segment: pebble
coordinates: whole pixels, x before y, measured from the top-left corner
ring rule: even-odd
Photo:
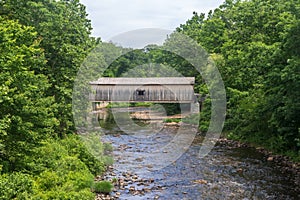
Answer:
[[[97,194],[96,199],[103,200],[112,200],[120,198],[122,194],[127,193],[134,196],[136,195],[140,195],[142,196],[153,191],[159,191],[165,189],[162,187],[157,185],[153,186],[153,183],[156,181],[152,178],[142,178],[135,174],[129,171],[120,173],[122,174],[112,172],[114,171],[113,166],[108,166],[106,175],[102,176],[98,176],[94,179],[101,180],[112,180],[112,178],[117,178],[117,181],[115,182],[113,192],[109,195]],[[256,150],[264,154],[266,161],[277,163],[284,163],[281,167],[282,170],[287,170],[290,168],[299,169],[299,165],[294,163],[290,162],[288,158],[284,156],[273,155],[272,152],[268,152],[262,148],[257,147]],[[249,145],[238,142],[232,141],[225,139],[220,139],[219,143],[233,148],[242,147],[250,147]],[[205,184],[213,189],[218,187],[217,185],[213,185],[205,180],[202,179],[191,181],[195,184]],[[117,148],[121,151],[131,148],[127,145],[121,145]],[[236,172],[240,174],[245,173],[245,169],[237,167]],[[141,157],[137,157],[135,161],[142,162],[145,158]],[[147,168],[153,168],[153,165],[148,164],[140,167]],[[160,195],[155,195],[153,199],[160,199]],[[196,168],[198,165],[192,165],[191,168]],[[185,195],[189,192],[180,192]],[[167,151],[163,151],[163,153],[167,153]],[[176,193],[174,194],[178,195],[181,193]],[[176,165],[175,161],[173,164]]]
[[[150,190],[152,189],[147,188],[143,188],[142,190],[147,193],[152,191]]]
[[[275,159],[271,156],[270,155],[267,159],[267,161],[273,161]]]
[[[133,179],[138,179],[138,176],[137,175],[133,175],[132,178]]]
[[[126,191],[130,194],[134,196],[138,195],[142,196],[152,191],[153,188],[149,186],[154,183],[154,179],[152,178],[147,179],[145,178],[141,178],[136,174],[133,173],[129,171],[120,173],[120,176],[113,172],[113,167],[109,165],[107,173],[102,176],[97,176],[96,179],[99,180],[109,180],[112,182],[113,178],[116,178],[116,181],[114,183],[114,187],[110,195],[102,194],[97,194],[96,196],[96,200],[111,200],[118,199],[120,198],[122,193]],[[158,199],[160,197],[157,195],[154,199]]]
[[[135,187],[134,186],[130,186],[129,189],[129,191],[135,191]]]
[[[199,179],[201,180],[196,180],[192,182],[194,183],[201,184],[205,184],[209,183],[205,180]]]
[[[271,151],[269,151],[261,147],[255,147],[255,148],[258,152],[263,154],[266,158],[266,161],[275,163],[277,168],[278,169],[283,173],[292,172],[290,173],[296,174],[294,175],[300,174],[300,163],[291,162],[291,160],[289,157],[280,155],[276,155]],[[225,138],[221,138],[216,142],[221,146],[225,146],[228,148],[248,147],[252,147],[250,144],[238,142],[238,141],[229,140]]]

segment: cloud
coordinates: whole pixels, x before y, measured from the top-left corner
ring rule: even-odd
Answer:
[[[192,17],[192,12],[196,11],[199,13],[203,12],[207,13],[211,9],[218,7],[223,1],[223,0],[208,1],[204,0],[133,0],[80,0],[87,7],[87,11],[89,15],[88,18],[92,20],[93,31],[93,35],[101,38],[106,41],[116,35],[129,31],[142,28],[160,28],[169,30],[173,30],[181,24],[186,22],[190,18]]]

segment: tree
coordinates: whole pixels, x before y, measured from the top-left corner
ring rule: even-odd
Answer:
[[[275,69],[270,73],[265,85],[265,94],[266,102],[264,110],[270,113],[270,117],[268,120],[268,127],[274,132],[278,138],[281,138],[283,145],[279,143],[273,144],[281,151],[288,151],[293,150],[300,156],[300,119],[299,115],[300,109],[300,40],[300,25],[299,20],[293,24],[284,36],[284,41],[279,51],[277,51],[274,57],[273,64]]]
[[[227,120],[225,124],[225,131],[235,138],[243,139],[282,152],[294,151],[299,157],[299,119],[296,115],[299,110],[299,95],[298,91],[299,85],[299,18],[299,1],[295,0],[284,1],[280,0],[252,0],[248,1],[234,0],[226,0],[220,7],[210,12],[207,18],[196,13],[186,24],[180,26],[176,31],[186,34],[194,39],[208,51],[215,58],[226,87],[227,97]]]
[[[46,65],[35,68],[36,73],[47,75],[50,85],[47,90],[47,94],[54,97],[58,108],[55,115],[59,122],[59,126],[56,127],[57,132],[62,135],[74,130],[74,126],[71,109],[72,105],[72,92],[74,80],[78,70],[83,60],[89,51],[100,41],[90,37],[91,29],[90,21],[86,17],[85,7],[77,0],[65,0],[59,1],[45,0],[41,1],[37,0],[24,1],[12,0],[6,0],[1,2],[2,6],[1,15],[5,15],[12,19],[17,19],[22,24],[34,27],[37,32],[40,39],[40,45],[44,50],[45,57],[47,61]]]
[[[57,124],[57,120],[54,116],[53,112],[56,108],[52,97],[45,96],[45,92],[50,86],[45,75],[37,74],[32,70],[45,64],[45,60],[43,52],[39,45],[40,41],[33,27],[24,26],[15,21],[5,19],[0,16],[0,100],[1,104],[0,111],[0,140],[1,144],[0,149],[0,158],[4,171],[17,170],[25,166],[26,156],[30,156],[31,152],[35,146],[39,146],[41,140],[54,134],[54,128]]]

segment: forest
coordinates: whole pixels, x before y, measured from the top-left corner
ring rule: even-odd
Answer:
[[[146,63],[157,63],[162,71],[167,66],[171,66],[183,75],[188,76],[195,74],[189,63],[167,51],[157,49],[150,45],[140,50],[132,50],[109,43],[103,42],[99,39],[91,36],[92,27],[84,5],[78,0],[31,0],[27,1],[9,0],[0,0],[0,199],[95,199],[95,194],[93,190],[94,177],[104,172],[108,164],[106,159],[96,159],[79,137],[75,127],[72,110],[72,92],[77,73],[86,56],[97,46],[104,47],[103,55],[98,55],[103,63],[110,63],[104,74],[109,77],[118,77],[130,72],[131,69],[141,65],[139,75],[149,76],[142,66]],[[288,156],[296,162],[300,162],[300,0],[227,0],[217,8],[206,15],[201,13],[194,12],[192,18],[179,25],[163,44],[165,46],[172,45],[173,36],[180,33],[190,37],[205,49],[220,71],[225,87],[227,104],[226,119],[223,130],[224,137],[231,139],[250,143],[255,146],[263,147],[275,153]],[[206,97],[200,119],[199,132],[206,132],[209,125],[211,101],[205,80],[199,74],[196,78],[196,92]],[[109,58],[121,51],[125,53],[111,64],[110,62]],[[104,152],[105,145],[100,145],[99,149]],[[175,110],[177,106],[170,106],[170,110]]]

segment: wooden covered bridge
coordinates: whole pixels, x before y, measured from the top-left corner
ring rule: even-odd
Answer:
[[[148,78],[106,78],[100,78],[96,81],[90,82],[92,92],[90,95],[90,100],[94,105],[101,102],[127,102],[131,103],[138,102],[169,103],[184,103],[197,104],[197,96],[194,92],[195,77],[170,77]]]

